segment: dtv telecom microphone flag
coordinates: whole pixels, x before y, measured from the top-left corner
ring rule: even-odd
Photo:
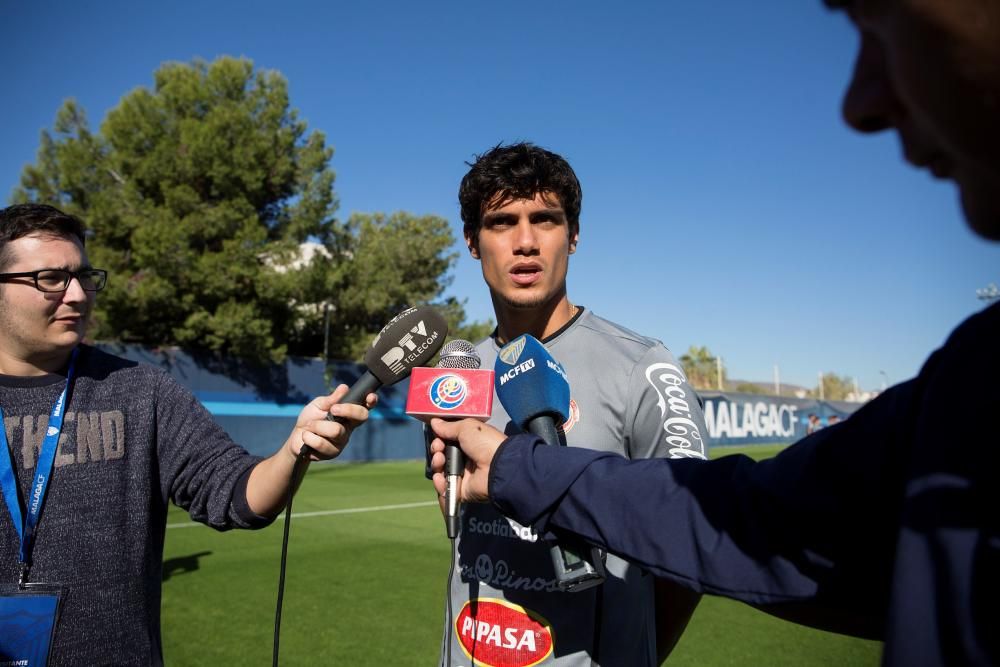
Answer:
[[[448,331],[447,322],[433,309],[426,306],[418,306],[404,310],[387,323],[373,340],[364,357],[365,371],[359,379],[353,383],[340,402],[364,405],[366,396],[384,386],[391,385],[409,376],[414,368],[426,365],[442,346]],[[328,414],[326,419],[343,423],[340,419]],[[302,450],[312,454],[312,449],[304,445]]]
[[[424,306],[416,306],[403,311],[386,324],[372,342],[364,357],[366,369],[362,375],[350,388],[341,402],[363,405],[366,396],[385,385],[391,385],[409,376],[415,367],[424,366],[441,349],[448,331],[447,323],[434,309]]]
[[[495,383],[497,396],[511,419],[523,430],[539,436],[549,445],[564,445],[557,428],[568,420],[570,397],[569,383],[564,369],[537,339],[529,335],[521,335],[500,350],[495,365]],[[590,561],[584,559],[574,551],[554,544],[550,550],[560,590],[579,591],[601,584],[606,576],[603,558],[597,547],[582,547],[589,551]]]
[[[426,421],[433,417],[448,419],[474,418],[487,421],[492,413],[494,370],[480,369],[481,360],[472,343],[461,339],[451,341],[443,347],[438,365],[434,368],[415,368],[412,374],[407,398],[406,413]],[[459,527],[458,507],[459,499],[457,484],[465,466],[465,457],[457,443],[446,443],[445,450],[446,464],[445,519],[448,538],[456,538]]]

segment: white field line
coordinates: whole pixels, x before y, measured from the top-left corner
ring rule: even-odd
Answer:
[[[363,507],[298,513],[291,514],[293,519],[303,518],[371,512],[437,506],[437,501],[428,501],[424,502]],[[166,526],[167,529],[196,527],[197,526],[204,526],[204,524],[196,522],[186,522],[184,523],[171,523]],[[277,519],[284,520],[284,513]]]

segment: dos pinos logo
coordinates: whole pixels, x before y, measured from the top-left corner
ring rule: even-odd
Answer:
[[[521,607],[502,600],[481,598],[467,601],[455,621],[455,631],[462,649],[475,665],[485,667],[530,667],[543,661],[553,652],[554,640],[549,622],[540,616]]]
[[[465,381],[462,377],[455,375],[445,375],[436,379],[430,386],[428,391],[431,402],[439,409],[450,410],[457,408],[465,401],[468,395],[468,389]]]

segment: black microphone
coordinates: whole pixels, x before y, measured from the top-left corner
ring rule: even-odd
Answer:
[[[446,493],[445,491],[447,533],[450,538],[458,535],[458,482],[465,468],[466,457],[456,442],[447,442],[445,448],[445,455]],[[450,351],[446,345],[442,353],[438,366],[444,368],[480,369],[481,360],[472,344],[464,340],[457,340],[447,344],[453,346]],[[488,388],[492,389],[493,372],[487,371],[489,376],[486,380]]]
[[[372,342],[364,357],[366,369],[360,378],[354,382],[340,402],[365,406],[366,396],[384,386],[393,384],[407,377],[415,367],[423,366],[441,349],[448,331],[447,322],[433,309],[426,306],[416,306],[401,312],[385,325]],[[326,418],[346,426],[348,421],[328,413]],[[315,452],[305,444],[301,450],[309,455]]]
[[[424,306],[417,306],[403,311],[386,324],[372,342],[364,357],[366,369],[360,378],[351,386],[340,402],[364,405],[366,396],[383,386],[393,384],[407,377],[415,367],[425,365],[441,349],[448,331],[447,323],[434,309]],[[338,421],[335,416],[328,414],[328,419]]]

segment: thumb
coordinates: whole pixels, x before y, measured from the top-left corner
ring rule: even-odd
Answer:
[[[435,434],[443,440],[457,441],[461,428],[461,421],[449,421],[434,417],[431,421],[430,425]]]

